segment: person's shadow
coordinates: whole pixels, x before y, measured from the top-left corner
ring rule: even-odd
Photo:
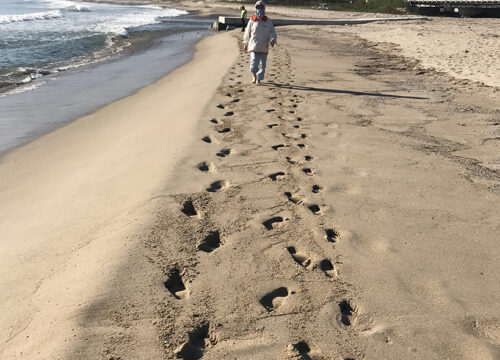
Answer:
[[[358,96],[374,96],[378,97],[399,98],[403,99],[424,100],[429,99],[425,97],[408,96],[400,95],[385,94],[376,92],[365,92],[346,90],[319,88],[305,86],[275,83],[271,82],[267,82],[264,84],[270,87],[274,87],[292,90],[312,91],[319,92],[331,93],[344,94],[348,94]]]

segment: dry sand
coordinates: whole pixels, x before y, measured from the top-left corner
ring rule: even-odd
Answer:
[[[0,163],[0,214],[2,219],[1,304],[1,358],[156,359],[491,359],[500,358],[499,192],[499,138],[500,108],[497,89],[421,68],[420,64],[391,47],[380,48],[361,38],[322,27],[279,27],[279,44],[269,56],[268,83],[258,87],[248,83],[248,55],[236,50],[241,35],[238,31],[202,41],[194,61],[156,84],[13,152]]]
[[[194,139],[196,127],[205,107],[236,55],[236,45],[225,35],[205,39],[198,47],[194,60],[155,84],[140,91],[135,95],[117,102],[8,154],[0,164],[0,226],[1,230],[0,261],[1,286],[0,291],[0,358],[35,359],[64,358],[69,346],[88,338],[85,332],[86,322],[97,314],[94,305],[104,312],[100,298],[120,290],[116,284],[123,265],[140,244],[131,237],[146,222],[156,197],[160,196],[175,164],[185,155]],[[158,341],[150,323],[136,335],[131,344],[137,346],[135,352],[144,358],[156,348],[149,345]],[[108,335],[109,329],[96,328],[92,335],[98,337]],[[222,59],[214,48],[229,54]],[[144,275],[131,273],[127,278]]]

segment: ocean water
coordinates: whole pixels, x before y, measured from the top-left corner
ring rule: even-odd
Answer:
[[[212,33],[207,29],[212,20],[197,17],[180,10],[148,6],[119,5],[76,2],[61,0],[0,0],[0,158],[10,150],[31,141],[111,102],[132,94],[141,88],[150,84],[191,59],[196,41]]]
[[[13,83],[28,83],[51,72],[63,70],[103,58],[119,50],[118,44],[125,47],[128,43],[124,39],[138,31],[142,31],[154,25],[167,24],[169,20],[187,13],[180,10],[163,8],[151,5],[138,6],[89,3],[60,0],[0,0],[0,81],[4,86]]]

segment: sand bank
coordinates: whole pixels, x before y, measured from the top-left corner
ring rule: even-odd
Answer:
[[[82,339],[80,327],[83,309],[104,293],[114,292],[107,287],[135,245],[128,236],[146,222],[151,200],[164,188],[165,182],[172,174],[173,167],[183,156],[196,134],[196,125],[206,105],[235,57],[234,43],[228,41],[228,35],[223,34],[201,41],[192,62],[176,70],[165,78],[129,97],[107,106],[98,111],[6,155],[0,164],[0,207],[1,247],[0,331],[1,337],[0,358],[62,358],[67,349]],[[147,349],[148,343],[141,343],[141,349]],[[220,52],[229,54],[221,59]]]

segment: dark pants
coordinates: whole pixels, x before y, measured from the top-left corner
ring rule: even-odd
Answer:
[[[244,18],[241,18],[241,22],[242,30],[241,29],[242,33],[245,29],[245,24],[246,22]]]

